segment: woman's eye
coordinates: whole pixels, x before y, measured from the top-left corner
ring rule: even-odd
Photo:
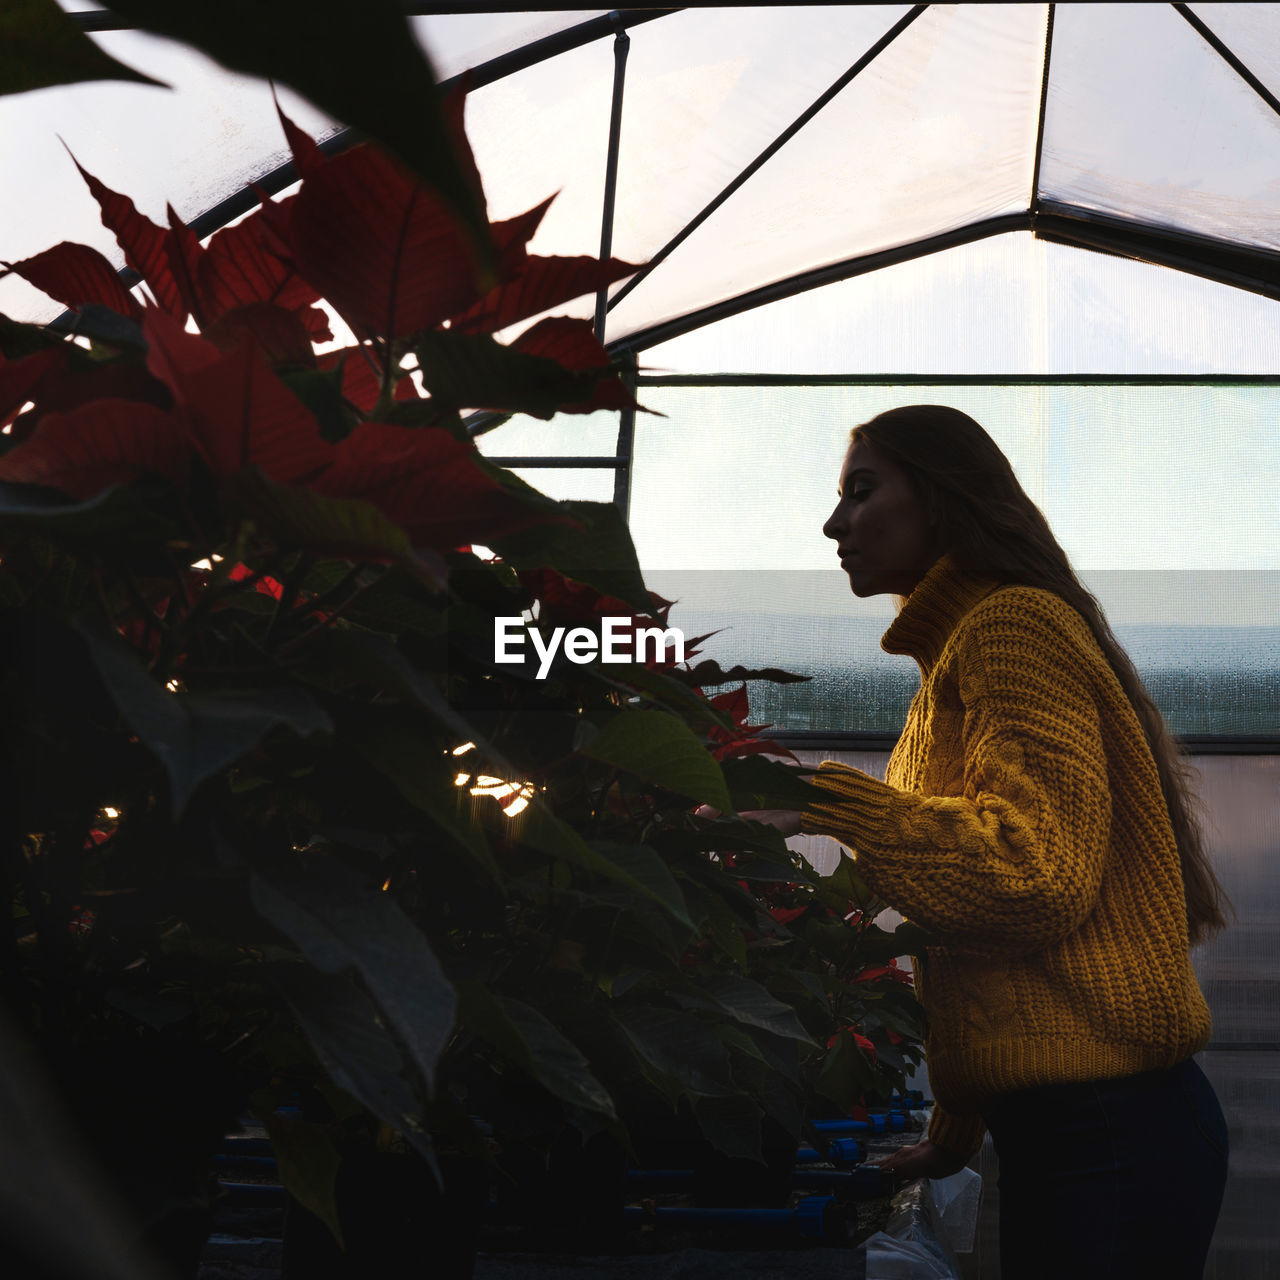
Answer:
[[[874,491],[871,487],[854,488],[851,494],[851,500],[855,502],[865,501]]]

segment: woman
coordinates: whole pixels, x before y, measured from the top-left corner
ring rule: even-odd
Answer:
[[[1207,1042],[1211,1022],[1187,950],[1224,924],[1226,901],[1204,852],[1186,768],[1129,660],[1000,450],[976,422],[951,407],[913,406],[888,411],[853,431],[834,512],[825,525],[856,596],[892,593],[904,599],[881,647],[916,658],[923,679],[883,781],[829,761],[811,778],[818,795],[803,813],[770,810],[757,815],[787,832],[830,834],[849,846],[866,883],[936,939],[916,965],[918,992],[930,1020],[927,1056],[936,1105],[926,1139],[884,1162],[901,1176],[943,1176],[964,1166],[990,1129],[1000,1161],[1002,1275],[1007,1279],[1201,1276],[1226,1177],[1226,1127],[1214,1092],[1191,1056]]]

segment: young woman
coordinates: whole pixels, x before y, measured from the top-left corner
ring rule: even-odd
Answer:
[[[1228,1136],[1217,1098],[1192,1056],[1207,1043],[1211,1019],[1189,962],[1189,948],[1223,925],[1227,904],[1206,856],[1185,766],[1128,658],[998,447],[975,421],[951,407],[913,406],[888,411],[853,431],[834,511],[824,527],[857,596],[892,593],[903,599],[881,647],[916,659],[923,679],[883,781],[829,761],[812,777],[816,797],[804,812],[768,811],[757,815],[785,831],[831,834],[849,847],[867,884],[935,939],[916,963],[918,993],[930,1020],[927,1056],[936,1105],[927,1138],[884,1162],[900,1176],[942,1176],[962,1168],[990,1129],[1000,1162],[1002,1274],[1005,1280],[1201,1277],[1225,1182]]]

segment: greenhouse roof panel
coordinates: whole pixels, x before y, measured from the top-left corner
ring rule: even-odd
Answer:
[[[1249,73],[1256,77],[1273,97],[1280,98],[1280,39],[1277,34],[1277,23],[1273,5],[1265,3],[1212,3],[1186,5],[1185,10],[1206,26],[1210,34],[1223,44],[1230,54],[1241,62]]]
[[[610,12],[606,10],[537,10],[508,12],[458,12],[414,16],[411,25],[423,46],[430,53],[437,75],[442,79],[448,79],[464,71]]]
[[[799,375],[916,374],[1270,374],[1276,371],[1275,351],[1280,347],[1280,305],[1270,299],[1185,273],[1039,240],[1026,231],[988,238],[807,291],[702,327],[642,352],[642,367],[655,373],[694,374],[723,373]]]
[[[1129,4],[1087,6],[1057,5],[1039,192],[1045,198],[1132,219],[1270,249],[1280,249],[1280,117],[1171,5]],[[1257,18],[1234,27],[1264,54],[1258,61],[1274,65],[1280,45],[1280,26],[1273,11],[1265,25]],[[1213,25],[1218,6],[1207,6],[1201,13]]]
[[[1280,292],[1280,186],[1272,159],[1280,145],[1280,12],[1275,5],[965,4],[729,7],[658,10],[457,11],[411,19],[443,78],[481,66],[468,106],[468,126],[494,217],[509,217],[559,192],[531,248],[539,253],[592,254],[599,248],[614,75],[625,65],[613,253],[653,266],[617,287],[606,336],[639,348],[743,307],[1022,226],[1038,235],[1174,266],[1272,296]],[[0,156],[10,192],[2,251],[12,261],[66,239],[96,245],[120,261],[58,139],[63,138],[88,169],[158,220],[169,202],[186,220],[214,209],[208,231],[224,216],[218,200],[270,172],[286,156],[267,85],[225,71],[189,50],[130,31],[104,31],[92,37],[127,64],[174,84],[174,91],[108,81],[0,98]],[[0,309],[20,318],[49,319],[58,309],[13,278],[0,281]],[[321,114],[285,92],[285,106],[304,128],[322,134],[333,126]],[[589,297],[568,310],[591,314]]]
[[[1023,213],[1029,208],[1042,77],[1046,5],[965,5],[928,8],[611,312],[608,337],[619,338],[770,283],[893,246],[908,244],[1002,215]]]

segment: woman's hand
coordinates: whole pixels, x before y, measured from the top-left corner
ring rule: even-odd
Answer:
[[[735,816],[763,823],[774,827],[785,836],[793,836],[801,833],[801,812],[796,810],[776,809],[766,809],[753,811],[741,811]],[[722,816],[720,812],[711,806],[704,805],[695,810],[695,815],[703,818],[712,819]]]
[[[895,1178],[907,1179],[922,1178],[943,1178],[954,1174],[966,1167],[969,1158],[956,1152],[937,1146],[926,1138],[918,1143],[900,1148],[879,1162],[879,1167]]]

